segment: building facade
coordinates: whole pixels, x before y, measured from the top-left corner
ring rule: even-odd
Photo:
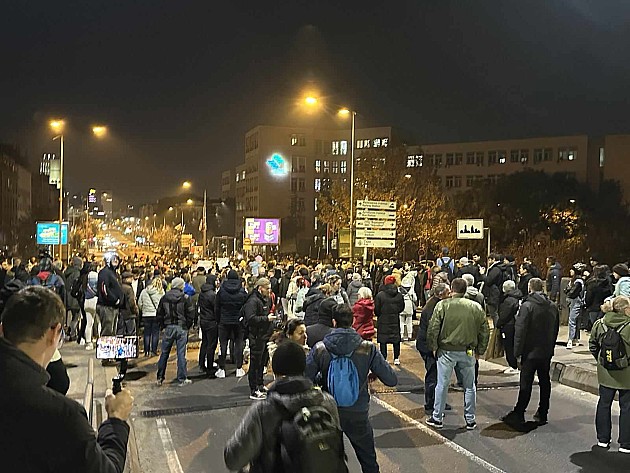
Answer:
[[[408,147],[407,166],[411,171],[428,165],[435,168],[444,188],[451,191],[465,190],[472,187],[479,181],[494,183],[503,176],[529,168],[547,173],[564,173],[586,183],[594,190],[598,189],[603,174],[605,147],[606,140],[582,135],[571,136],[549,137],[507,140],[424,145]]]
[[[221,176],[233,178],[236,208],[235,231],[236,236],[242,238],[245,217],[281,218],[281,251],[315,255],[320,254],[329,244],[330,235],[317,219],[318,195],[331,187],[335,180],[350,184],[351,153],[350,130],[329,130],[310,128],[258,126],[245,134],[245,160],[232,171],[227,171]],[[355,137],[355,161],[366,149],[385,148],[393,145],[401,139],[391,127],[356,128]],[[230,192],[231,188],[227,183],[222,183],[222,192]]]

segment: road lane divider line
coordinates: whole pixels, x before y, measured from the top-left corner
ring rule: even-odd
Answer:
[[[159,435],[161,439],[167,459],[168,466],[171,473],[184,473],[171,437],[170,431],[164,418],[157,418],[157,424]]]
[[[456,452],[466,457],[478,465],[493,473],[506,473],[505,471],[488,462],[465,448],[441,435],[430,427],[412,418],[395,407],[382,400],[375,396],[372,396],[372,400],[380,406],[404,421],[412,425],[423,432],[439,441]]]

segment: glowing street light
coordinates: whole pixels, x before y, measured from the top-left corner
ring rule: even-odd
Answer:
[[[100,138],[104,137],[107,133],[107,127],[102,125],[97,125],[92,127],[92,131],[95,136],[99,138]]]
[[[57,133],[61,133],[62,132],[65,125],[65,124],[64,120],[56,119],[55,120],[51,120],[49,123],[50,128],[55,132]]]
[[[182,184],[182,188],[185,189],[190,189],[192,184],[191,183],[190,181],[184,181]]]
[[[173,211],[174,209],[171,205],[168,209],[168,211]]]
[[[318,99],[315,97],[311,96],[307,96],[304,100],[307,105],[313,106],[317,104],[318,103]]]
[[[188,198],[186,202],[188,205],[192,205],[193,204],[193,200],[189,198],[189,200]]]

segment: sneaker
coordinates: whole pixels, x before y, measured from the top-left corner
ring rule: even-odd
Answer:
[[[238,368],[236,371],[236,377],[239,378],[244,377],[246,373],[245,372],[242,368]]]
[[[618,451],[621,453],[628,454],[630,454],[630,447],[619,447]]]
[[[574,341],[570,340],[567,342],[566,349],[572,349],[573,347],[573,342]]]
[[[466,422],[466,429],[468,430],[472,430],[476,429],[477,425],[476,421],[471,421],[473,422]]]
[[[158,386],[162,386],[163,384],[164,379],[163,381],[163,379],[159,379],[156,381],[156,385]]]
[[[266,394],[269,390],[269,388],[268,387],[263,385],[258,388],[258,390]]]
[[[258,390],[256,390],[250,394],[249,398],[253,400],[262,400],[266,399],[267,395],[264,393]]]
[[[218,364],[215,362],[213,362],[213,368],[218,368]]]
[[[81,346],[85,346],[86,344],[86,343],[85,339],[81,338],[78,343],[80,347]]]
[[[606,449],[610,448],[610,442],[598,442],[597,445],[598,447]],[[621,448],[620,449],[621,451]]]
[[[398,366],[400,365],[400,361],[397,357],[394,361],[394,365]]]
[[[548,418],[546,413],[541,413],[541,412],[537,410],[533,417],[534,421],[540,425],[544,425],[548,423]]]
[[[178,386],[181,387],[183,387],[192,384],[192,380],[188,379],[185,379],[185,380],[178,383]]]
[[[86,344],[85,349],[86,350],[93,350],[94,348],[94,346],[92,342],[90,342]]]
[[[441,420],[437,420],[432,416],[430,417],[428,417],[426,421],[426,424],[433,427],[437,429],[441,429],[443,427],[443,423]]]
[[[267,367],[265,366],[263,369],[263,375],[266,375],[268,371]]]
[[[510,367],[503,371],[503,374],[516,374],[520,373],[520,370]]]
[[[221,369],[218,369],[215,374],[215,377],[218,378],[224,378],[226,377],[225,370]]]

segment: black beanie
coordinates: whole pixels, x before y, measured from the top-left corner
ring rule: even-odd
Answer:
[[[275,375],[280,376],[302,376],[304,373],[306,365],[306,358],[303,347],[292,341],[288,340],[281,343],[280,344],[275,351],[272,361],[272,368]]]
[[[227,275],[227,279],[240,279],[238,274],[237,271],[232,269],[232,270],[229,271]]]

